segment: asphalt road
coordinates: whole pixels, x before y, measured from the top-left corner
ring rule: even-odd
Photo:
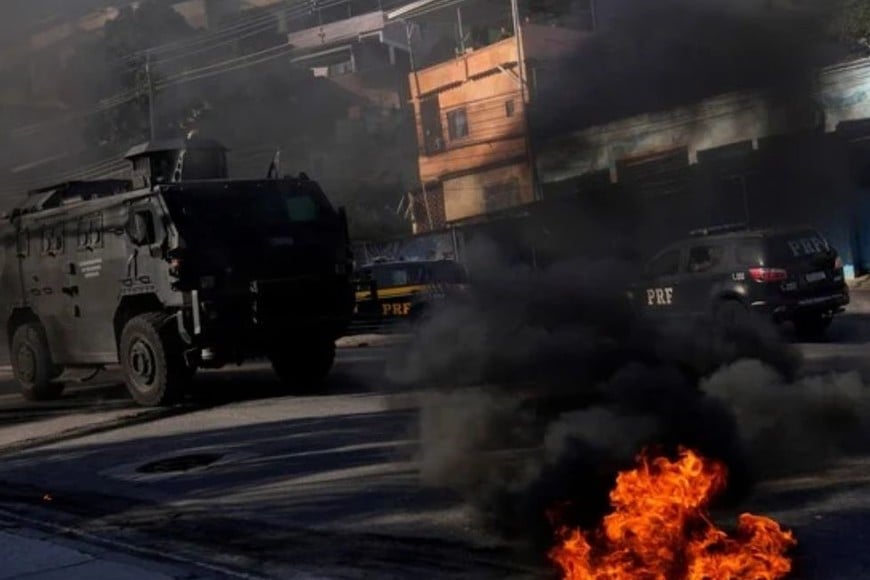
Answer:
[[[322,395],[295,396],[282,390],[266,364],[200,373],[195,397],[173,409],[144,410],[132,405],[113,370],[81,384],[70,383],[62,400],[44,404],[27,403],[19,397],[8,370],[0,372],[0,508],[77,533],[107,537],[168,554],[207,561],[268,577],[373,578],[544,578],[548,571],[517,559],[503,542],[478,526],[465,505],[449,492],[420,485],[415,439],[416,393],[396,390],[383,377],[385,363],[400,352],[391,346],[366,345],[339,349],[336,367]],[[801,542],[798,578],[870,578],[870,556],[864,547],[870,533],[870,455],[841,461],[836,467],[801,478],[769,482],[743,507],[774,516],[796,531]],[[799,345],[805,357],[804,374],[828,373],[833,370],[858,370],[869,385],[870,316],[860,312],[837,319],[826,341]]]

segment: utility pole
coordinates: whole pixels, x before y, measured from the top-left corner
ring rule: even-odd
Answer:
[[[458,29],[458,34],[460,46],[460,54],[464,55],[466,51],[463,25],[462,21],[461,6],[457,6],[456,10]]]
[[[536,201],[542,198],[539,187],[536,162],[532,148],[531,130],[528,111],[528,105],[531,98],[531,94],[528,88],[525,76],[525,62],[522,29],[519,12],[518,0],[511,0],[511,8],[518,64],[517,69],[517,77],[519,81],[523,114],[523,119],[525,126],[524,134],[530,173],[532,182],[533,196]]]
[[[145,68],[146,82],[146,86],[148,94],[149,122],[149,141],[155,141],[155,107],[154,98],[155,98],[151,72],[150,59],[151,61],[150,52],[146,52]]]

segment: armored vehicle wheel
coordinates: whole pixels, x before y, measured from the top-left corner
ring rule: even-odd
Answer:
[[[287,344],[281,349],[276,351],[269,355],[269,359],[276,374],[285,385],[299,391],[311,391],[320,386],[332,368],[335,356],[335,342],[329,339],[321,338],[310,338],[306,340]]]
[[[63,383],[56,383],[50,382],[59,375],[58,368],[53,362],[44,330],[40,324],[35,322],[28,322],[18,327],[14,333],[11,348],[11,361],[14,375],[21,387],[24,398],[35,401],[48,400],[56,398],[62,394],[64,387]]]
[[[192,378],[192,374],[185,364],[181,351],[181,340],[174,333],[175,326],[165,324],[167,317],[161,313],[150,313],[137,316],[128,321],[123,330],[120,343],[120,359],[127,388],[134,400],[142,406],[158,406],[168,404],[174,401],[181,395]]]

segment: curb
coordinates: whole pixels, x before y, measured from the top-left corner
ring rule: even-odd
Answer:
[[[368,347],[378,347],[393,346],[406,343],[409,341],[412,335],[406,334],[364,334],[360,335],[354,335],[341,338],[336,341],[336,347],[340,349],[344,349]]]

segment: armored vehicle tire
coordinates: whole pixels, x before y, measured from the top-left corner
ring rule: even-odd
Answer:
[[[61,374],[57,370],[63,368],[56,366],[53,362],[43,327],[38,322],[28,322],[18,327],[13,336],[11,347],[11,361],[14,375],[21,387],[22,394],[27,400],[37,401],[55,399],[62,394],[65,386],[61,383],[53,383],[52,380]]]
[[[186,365],[182,355],[181,340],[175,333],[175,326],[167,323],[167,315],[160,313],[149,313],[134,317],[125,325],[121,335],[119,356],[127,388],[134,400],[139,404],[145,406],[159,406],[174,402],[184,391],[193,375]]]
[[[328,339],[318,338],[288,344],[279,351],[273,352],[269,356],[273,369],[280,380],[288,387],[300,392],[310,392],[320,386],[332,368],[335,356],[335,342]]]
[[[797,316],[793,322],[797,336],[806,339],[814,339],[821,338],[832,322],[832,316],[824,315],[820,314],[806,314]]]

